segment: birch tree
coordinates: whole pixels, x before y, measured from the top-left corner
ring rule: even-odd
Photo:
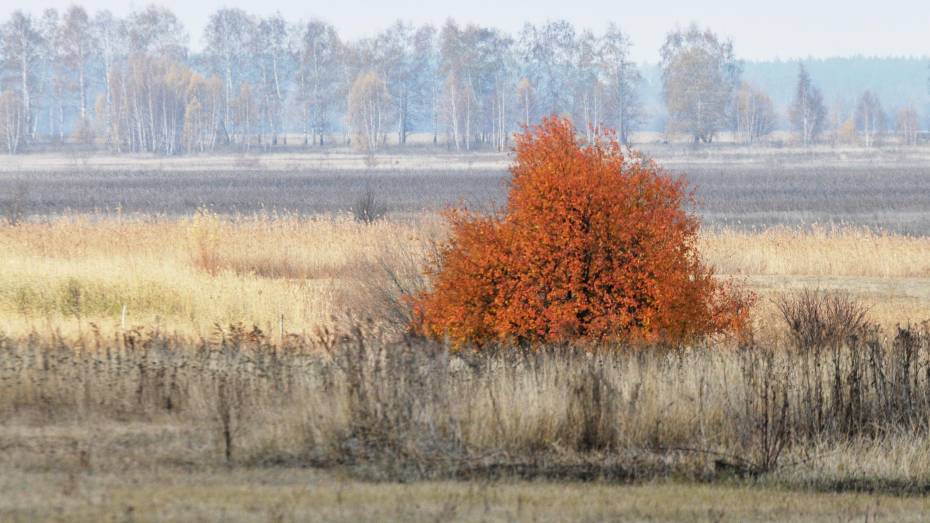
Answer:
[[[520,61],[523,67],[523,77],[527,79],[535,90],[536,110],[531,112],[531,119],[535,121],[543,116],[570,114],[574,107],[574,98],[575,90],[573,84],[576,80],[577,41],[574,26],[565,20],[558,20],[539,25],[526,24],[520,34],[518,42]]]
[[[132,12],[126,20],[126,27],[129,50],[129,54],[140,55],[157,56],[180,61],[186,60],[189,35],[183,24],[174,13],[165,8],[150,5],[144,9]]]
[[[735,95],[733,106],[734,126],[738,141],[747,145],[752,145],[761,137],[767,135],[773,131],[776,123],[774,105],[766,93],[747,83],[742,83]]]
[[[919,127],[919,117],[915,108],[910,105],[899,110],[896,117],[895,128],[904,145],[916,145],[918,141]]]
[[[223,127],[228,131],[232,124],[232,101],[239,93],[242,79],[250,63],[250,40],[255,32],[255,21],[242,10],[237,8],[221,8],[211,16],[205,30],[205,53],[209,59],[210,68],[224,80],[224,108]]]
[[[356,147],[364,151],[371,157],[383,142],[383,133],[389,101],[388,94],[384,81],[375,72],[368,72],[359,76],[354,82],[349,92],[348,101],[348,122],[355,141]]]
[[[345,78],[344,63],[345,56],[344,47],[334,27],[318,20],[310,20],[303,29],[297,82],[298,96],[302,106],[302,119],[305,145],[309,143],[311,136],[315,137],[315,142],[322,146],[337,104],[345,91],[343,80]]]
[[[39,29],[43,43],[42,66],[45,74],[43,79],[48,119],[48,135],[59,143],[64,143],[66,130],[65,119],[65,109],[66,94],[71,88],[69,65],[65,56],[61,18],[56,9],[46,9],[43,13]]]
[[[643,115],[642,105],[639,96],[639,88],[642,78],[636,65],[630,58],[631,41],[616,25],[611,23],[601,39],[599,49],[600,64],[605,78],[604,82],[607,92],[607,112],[612,113],[610,121],[616,130],[621,143],[629,145],[632,132],[642,123]]]
[[[283,130],[283,112],[286,96],[285,89],[290,78],[291,64],[294,62],[288,40],[288,25],[279,13],[271,17],[263,18],[259,21],[254,45],[260,74],[259,83],[260,89],[258,95],[263,100],[264,114],[267,126],[272,134],[271,145],[277,145],[279,135]]]
[[[855,117],[856,128],[862,137],[866,148],[870,148],[875,144],[877,136],[884,131],[885,123],[885,117],[879,98],[870,90],[866,90],[859,99],[856,110]]]
[[[96,13],[92,23],[92,31],[97,44],[101,65],[102,81],[104,88],[102,103],[97,103],[100,108],[97,112],[98,118],[102,120],[101,127],[106,130],[106,144],[111,146],[114,141],[112,133],[113,105],[113,94],[111,82],[111,77],[115,63],[119,60],[124,60],[127,52],[128,40],[125,23],[114,16],[107,10]]]
[[[821,91],[812,82],[809,74],[804,66],[800,64],[794,100],[789,110],[789,117],[794,128],[799,135],[801,143],[806,146],[815,142],[823,130],[827,114]]]
[[[600,41],[591,31],[584,31],[576,43],[576,49],[574,55],[574,121],[583,123],[583,129],[589,143],[604,122],[604,115],[606,92],[605,81],[607,77],[601,67],[600,58]]]
[[[33,98],[37,73],[37,67],[40,61],[44,42],[38,29],[29,15],[17,10],[12,13],[9,19],[0,29],[0,45],[5,69],[11,72],[15,80],[14,94],[7,96],[17,99],[21,104],[21,117],[23,121],[23,128],[27,130],[31,127],[34,119],[33,110]],[[28,136],[28,131],[19,138],[23,140]]]
[[[664,96],[669,115],[669,131],[687,133],[695,143],[711,143],[718,132],[728,124],[728,108],[740,76],[740,65],[735,57],[732,42],[720,40],[710,29],[701,30],[695,24],[685,31],[677,30],[669,34],[661,50],[661,62]]]
[[[87,104],[88,78],[89,74],[88,69],[90,60],[97,54],[97,43],[94,37],[90,18],[84,8],[77,6],[71,6],[66,12],[62,21],[61,34],[61,44],[63,58],[74,79],[78,99],[79,125],[87,127],[89,123]]]
[[[0,91],[0,141],[8,154],[12,155],[18,152],[23,142],[27,123],[24,114],[24,108],[18,92],[11,89]]]

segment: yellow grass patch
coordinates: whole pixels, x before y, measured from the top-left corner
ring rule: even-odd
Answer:
[[[274,330],[283,322],[288,332],[308,332],[329,324],[335,315],[368,313],[372,304],[361,298],[363,289],[391,271],[410,272],[411,267],[422,267],[435,241],[445,234],[441,218],[426,214],[407,221],[381,221],[371,225],[359,224],[347,217],[308,217],[271,215],[226,219],[205,212],[188,219],[120,219],[79,216],[0,229],[0,329],[11,334],[54,328],[68,334],[94,325],[105,331],[136,325],[155,326],[188,334],[208,335],[215,325],[240,322]],[[768,319],[773,314],[768,298],[790,289],[812,288],[847,291],[861,298],[871,309],[873,318],[887,325],[930,318],[930,238],[875,233],[857,229],[826,229],[800,230],[777,228],[755,233],[731,231],[703,233],[699,249],[720,275],[741,278],[762,296],[757,314]]]

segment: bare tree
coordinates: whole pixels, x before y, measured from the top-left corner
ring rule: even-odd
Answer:
[[[380,146],[383,140],[382,135],[384,131],[389,101],[388,94],[384,81],[374,71],[360,75],[354,82],[348,96],[348,122],[354,136],[356,146],[371,156]]]
[[[9,19],[0,29],[0,44],[3,50],[4,65],[13,72],[17,78],[18,99],[22,105],[21,116],[24,121],[24,128],[29,129],[33,121],[33,105],[34,83],[36,79],[36,68],[40,60],[44,43],[41,34],[29,15],[18,10],[13,12]],[[29,133],[24,133],[21,139],[25,138]]]
[[[358,70],[376,70],[384,79],[392,104],[393,119],[396,124],[398,145],[405,145],[409,134],[419,120],[429,121],[433,116],[436,88],[435,81],[436,69],[436,30],[431,26],[423,26],[418,29],[409,24],[399,21],[380,33],[374,40],[363,42],[357,49]]]
[[[124,58],[127,51],[128,40],[125,23],[117,19],[108,11],[100,11],[95,16],[92,23],[92,31],[97,44],[97,48],[102,67],[102,78],[104,87],[103,102],[97,113],[98,118],[102,119],[101,127],[106,130],[106,142],[109,146],[115,141],[112,134],[113,122],[113,110],[112,106],[113,96],[111,81],[112,70],[116,61]]]
[[[143,10],[131,12],[126,21],[127,36],[129,43],[129,54],[156,56],[178,60],[186,60],[189,35],[182,23],[173,12],[165,8],[150,5]]]
[[[397,125],[397,143],[405,146],[411,123],[412,101],[416,96],[417,78],[414,69],[414,28],[409,24],[399,21],[375,37],[374,43],[376,67],[380,70],[389,93],[395,120]]]
[[[414,36],[413,52],[414,52],[413,69],[416,80],[414,104],[414,111],[422,124],[431,128],[433,136],[433,144],[437,143],[439,126],[441,82],[439,78],[439,66],[437,35],[437,29],[431,25],[425,25],[418,28]]]
[[[236,97],[232,100],[230,105],[233,115],[232,122],[244,150],[248,152],[251,148],[251,137],[259,117],[259,112],[257,103],[256,103],[253,90],[247,82],[241,84]]]
[[[246,74],[250,60],[250,40],[255,34],[255,21],[240,8],[222,8],[212,14],[205,30],[205,51],[210,60],[211,69],[223,79],[225,105],[224,109],[223,126],[228,132],[232,124],[232,101],[239,93],[242,79]]]
[[[271,17],[263,18],[258,23],[256,36],[253,42],[254,50],[260,73],[260,91],[257,95],[262,99],[263,112],[267,126],[271,133],[271,145],[278,145],[278,136],[283,130],[283,110],[285,102],[285,94],[286,84],[290,78],[290,69],[287,65],[294,62],[288,42],[288,25],[279,13]]]
[[[97,52],[97,45],[92,28],[90,18],[84,8],[77,6],[71,6],[66,12],[63,18],[60,37],[63,57],[70,71],[75,76],[78,97],[79,117],[79,125],[84,128],[83,133],[89,125],[87,105],[88,78],[88,68],[90,60]]]
[[[622,144],[629,144],[632,132],[641,124],[643,115],[641,103],[638,94],[639,85],[642,78],[636,66],[629,57],[631,43],[627,36],[615,25],[611,23],[600,42],[600,63],[606,79],[608,107],[613,114],[611,120]]]
[[[516,69],[512,64],[512,40],[496,30],[470,25],[463,29],[450,20],[445,25],[440,35],[440,69],[444,79],[443,105],[445,120],[449,125],[450,141],[458,149],[471,150],[476,142],[491,143],[501,150],[507,142],[510,116],[511,99],[516,92]]]
[[[798,133],[802,144],[806,146],[815,142],[823,130],[827,114],[821,91],[813,85],[810,77],[805,67],[800,63],[794,101],[789,110],[789,116],[792,124]]]
[[[544,116],[554,114],[564,115],[571,114],[574,104],[572,83],[577,81],[577,67],[578,39],[573,25],[566,20],[556,20],[539,25],[525,24],[518,38],[517,51],[523,70],[522,76],[528,79],[535,89],[536,110],[531,112],[531,119],[536,120]]]
[[[334,27],[321,21],[311,20],[303,29],[297,83],[298,95],[303,107],[304,144],[308,144],[310,135],[315,135],[318,139],[318,144],[322,145],[336,106],[345,93],[343,68],[344,64],[344,47]]]
[[[461,149],[463,141],[462,119],[468,108],[471,96],[468,88],[465,70],[467,60],[465,52],[463,33],[457,23],[450,19],[443,27],[440,34],[440,57],[441,71],[444,77],[444,85],[443,94],[445,119],[449,122],[449,131],[451,141],[457,149]]]
[[[912,106],[908,106],[900,109],[897,114],[895,125],[896,131],[901,138],[902,143],[906,145],[916,145],[918,140],[919,126],[919,118],[916,109]]]
[[[600,59],[600,48],[598,39],[590,30],[582,32],[575,43],[574,60],[574,114],[575,121],[583,122],[583,129],[589,142],[593,139],[593,135],[604,121],[604,115],[606,92],[606,80],[610,76],[602,74]]]
[[[26,120],[24,116],[24,108],[19,93],[13,90],[5,90],[0,93],[0,138],[7,153],[12,155],[17,153],[23,141],[25,132]]]
[[[494,29],[469,25],[464,32],[465,45],[468,50],[465,72],[468,92],[472,94],[472,99],[466,106],[468,110],[466,122],[466,149],[470,149],[472,143],[479,143],[493,146],[496,150],[502,150],[506,147],[511,123],[511,108],[516,105],[513,101],[517,79],[512,51],[513,41],[507,36]]]
[[[66,94],[70,89],[70,68],[65,55],[65,50],[61,17],[56,9],[46,9],[43,14],[39,28],[44,45],[42,49],[42,67],[45,73],[45,90],[47,94],[48,133],[60,143],[65,141],[65,108]]]
[[[669,34],[661,50],[661,62],[665,100],[669,115],[669,131],[690,134],[695,142],[710,143],[716,135],[728,122],[727,110],[740,77],[740,64],[735,58],[732,42],[722,41],[710,29],[702,30],[693,24],[687,31],[678,30]]]
[[[736,92],[733,105],[734,127],[739,141],[750,146],[759,138],[769,134],[773,131],[776,124],[774,106],[768,95],[759,89],[744,82]]]
[[[885,117],[879,98],[870,90],[866,90],[859,99],[856,110],[855,117],[856,130],[862,135],[865,146],[870,149],[875,143],[876,137],[885,129]]]
[[[529,127],[531,120],[531,112],[532,108],[535,104],[535,98],[533,86],[529,79],[523,76],[517,84],[517,93],[521,110],[520,115],[521,124],[525,127]]]

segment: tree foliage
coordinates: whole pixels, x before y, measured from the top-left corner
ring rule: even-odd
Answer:
[[[510,195],[505,210],[498,216],[478,216],[465,211],[451,212],[451,238],[438,255],[432,290],[415,297],[416,329],[429,336],[449,339],[458,346],[513,341],[520,343],[619,340],[681,344],[715,333],[734,332],[745,327],[749,301],[734,289],[717,281],[696,250],[698,220],[684,209],[690,198],[684,181],[665,174],[656,164],[623,151],[615,133],[600,133],[595,141],[582,146],[568,120],[549,118],[517,137]]]
[[[740,65],[735,57],[732,42],[722,41],[711,30],[703,30],[693,25],[686,31],[677,30],[669,34],[661,50],[661,64],[665,99],[670,118],[669,131],[690,134],[695,142],[711,143],[718,131],[727,126],[729,105],[740,78]]]

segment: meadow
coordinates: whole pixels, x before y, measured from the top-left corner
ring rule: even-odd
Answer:
[[[913,164],[872,166],[854,162],[821,168],[799,162],[669,163],[690,176],[704,223],[698,249],[720,278],[735,281],[758,293],[751,340],[714,339],[686,349],[617,347],[550,347],[531,352],[498,346],[482,357],[404,335],[407,311],[400,296],[426,286],[430,256],[448,232],[438,210],[458,201],[500,204],[507,178],[486,157],[477,169],[410,170],[408,165],[328,169],[217,166],[217,170],[122,171],[122,166],[54,172],[20,170],[0,175],[0,185],[23,212],[0,226],[0,468],[0,520],[223,519],[250,521],[346,520],[604,520],[802,521],[921,520],[930,486],[930,331],[930,241],[924,221],[926,168]],[[351,212],[367,192],[386,215],[367,224]]]

